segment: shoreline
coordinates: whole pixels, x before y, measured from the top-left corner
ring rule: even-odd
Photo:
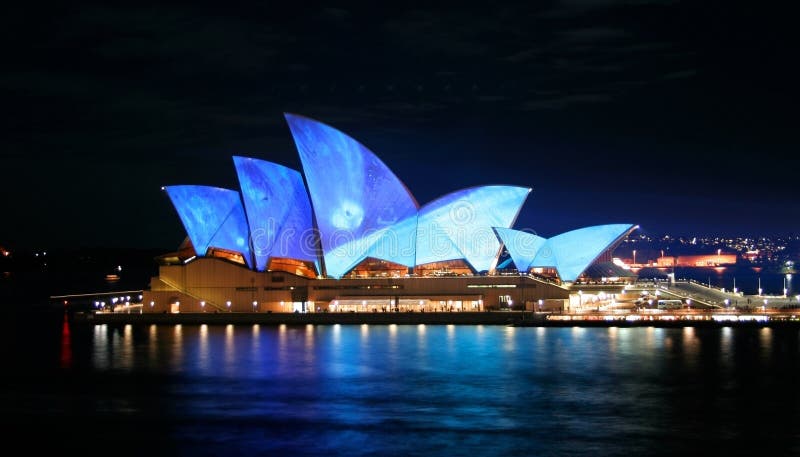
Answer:
[[[616,316],[559,314],[553,315],[519,311],[494,311],[490,312],[452,312],[362,313],[182,313],[178,314],[132,313],[107,313],[75,312],[70,319],[72,323],[91,325],[148,325],[153,324],[176,325],[180,324],[193,325],[287,325],[292,326],[311,325],[498,325],[520,327],[665,327],[669,328],[686,327],[718,328],[727,327],[765,327],[800,328],[800,311],[797,315],[789,314],[772,315],[766,314],[726,314],[723,319],[717,314],[703,313],[650,316],[644,315],[620,315]]]

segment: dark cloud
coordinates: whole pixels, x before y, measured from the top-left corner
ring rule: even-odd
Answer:
[[[679,70],[664,74],[663,77],[665,79],[676,79],[691,78],[697,75],[697,70],[693,69],[688,69],[684,70]]]
[[[628,37],[629,33],[622,29],[609,27],[583,27],[585,28],[569,29],[556,32],[565,40],[571,42],[594,42],[606,40],[613,40]]]
[[[791,68],[792,15],[747,2],[708,2],[565,0],[561,1],[407,6],[368,4],[355,8],[309,3],[226,5],[202,2],[132,3],[120,6],[74,2],[43,8],[18,3],[1,19],[5,69],[0,78],[3,171],[0,192],[8,197],[4,208],[17,222],[0,227],[0,243],[129,243],[162,246],[181,239],[174,212],[158,189],[161,185],[184,182],[236,187],[230,155],[249,154],[297,168],[300,164],[282,114],[290,111],[316,118],[353,135],[383,158],[423,202],[466,185],[507,182],[536,188],[520,218],[545,233],[565,225],[599,223],[611,216],[637,220],[637,214],[663,229],[733,230],[717,210],[704,212],[701,207],[730,208],[730,201],[749,201],[756,192],[771,215],[797,211],[794,195],[797,141],[793,126],[796,77]],[[117,226],[113,234],[95,221],[112,211],[147,216],[136,223]],[[773,232],[787,231],[791,224],[778,216],[763,220]],[[68,223],[52,234],[45,230],[51,213]],[[656,214],[641,209],[657,200],[662,210]],[[38,196],[25,196],[35,182]],[[600,205],[587,196],[615,203]],[[694,195],[710,196],[701,205]],[[50,196],[46,212],[41,194]]]
[[[596,93],[587,93],[583,94],[566,94],[559,96],[538,99],[524,102],[521,108],[525,110],[554,109],[563,109],[575,104],[592,103],[600,103],[609,101],[612,97],[608,94]]]
[[[544,13],[545,17],[559,17],[580,15],[605,10],[622,10],[629,9],[641,6],[657,6],[674,4],[678,0],[558,0],[553,2],[551,8]]]

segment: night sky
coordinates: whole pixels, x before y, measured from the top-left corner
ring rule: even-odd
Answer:
[[[797,75],[792,68],[797,58],[794,16],[758,2],[708,2],[566,0],[512,4],[454,2],[438,7],[370,2],[356,6],[299,2],[255,2],[247,7],[225,2],[137,3],[125,7],[69,2],[57,6],[29,3],[6,10],[2,20],[3,64],[0,81],[3,104],[0,143],[1,246],[34,248],[60,246],[177,247],[186,234],[161,185],[200,184],[238,188],[232,155],[257,157],[300,169],[299,158],[282,113],[290,112],[312,117],[345,132],[372,150],[404,181],[421,205],[458,188],[484,184],[524,185],[534,188],[515,225],[547,237],[583,226],[608,223],[637,223],[649,234],[785,235],[798,230]]]

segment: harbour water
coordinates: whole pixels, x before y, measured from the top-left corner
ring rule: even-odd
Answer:
[[[8,444],[22,444],[33,453],[55,443],[60,450],[82,454],[127,455],[503,455],[678,455],[712,449],[716,455],[793,454],[800,452],[800,401],[795,391],[800,379],[800,334],[796,328],[518,328],[501,326],[395,325],[268,326],[248,325],[77,325],[51,319],[46,325],[30,321],[5,329],[3,349],[2,421]]]

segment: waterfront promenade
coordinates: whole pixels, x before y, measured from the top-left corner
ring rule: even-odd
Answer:
[[[363,312],[259,313],[237,312],[172,313],[142,313],[141,304],[117,307],[118,311],[89,311],[72,313],[72,323],[122,325],[126,324],[253,325],[359,325],[363,324],[380,325],[502,325],[525,326],[697,326],[766,325],[790,325],[800,327],[800,300],[795,296],[746,295],[708,286],[695,281],[641,281],[626,288],[626,296],[640,295],[659,298],[679,299],[686,304],[680,309],[664,310],[645,307],[644,302],[637,304],[631,300],[618,302],[617,305],[548,313],[526,311],[430,312]]]
[[[800,295],[776,295],[772,294],[750,295],[728,289],[713,287],[701,282],[692,280],[679,280],[674,282],[660,281],[639,281],[628,290],[654,293],[657,291],[670,297],[684,300],[689,299],[702,307],[743,311],[775,311],[796,309],[800,310]]]

